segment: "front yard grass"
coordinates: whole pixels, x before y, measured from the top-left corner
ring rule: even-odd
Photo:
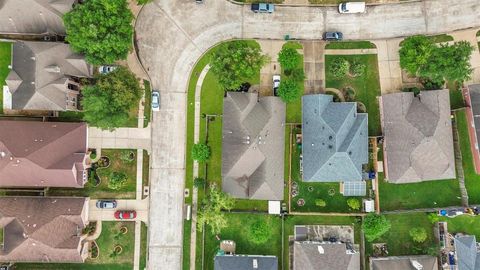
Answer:
[[[0,42],[0,114],[3,114],[3,87],[6,83],[5,80],[10,72],[9,65],[11,65],[11,59],[12,43],[8,42]]]
[[[150,160],[150,156],[146,150],[143,150],[143,163],[142,168],[143,166],[142,175],[142,187],[149,186],[149,178]],[[143,196],[143,199],[147,197],[145,196]],[[142,193],[143,195],[143,190]]]
[[[151,105],[152,91],[150,83],[148,80],[144,80],[145,99],[144,106],[144,127],[147,127],[150,122],[151,116],[152,114]]]
[[[106,168],[101,168],[97,169],[97,173],[101,180],[100,184],[95,187],[93,181],[89,177],[89,180],[82,189],[76,189],[52,188],[48,190],[48,195],[53,196],[88,196],[94,199],[106,198],[129,199],[135,199],[136,193],[136,157],[137,151],[133,149],[102,149],[101,156],[106,156],[110,158],[110,166]],[[110,189],[108,185],[110,174],[113,172],[119,172],[124,173],[127,177],[127,182],[121,189],[117,190]],[[134,157],[132,161],[125,161],[120,158],[122,153],[128,153],[132,151]]]
[[[381,135],[379,106],[377,97],[380,96],[380,89],[377,54],[367,54],[365,55],[325,55],[325,64],[326,70],[325,75],[327,88],[335,88],[341,90],[351,86],[355,91],[355,100],[364,104],[368,115],[369,136],[377,136]],[[335,58],[343,58],[350,62],[358,62],[364,64],[366,67],[363,75],[356,77],[346,76],[341,78],[337,78],[328,70]]]
[[[457,83],[456,81],[447,81],[447,88],[449,89],[450,99],[450,106],[452,110],[453,110],[465,107],[462,91],[458,90]]]
[[[325,47],[325,49],[375,49],[376,47],[377,46],[369,41],[340,41],[338,42],[329,42]]]
[[[302,119],[302,102],[301,97],[299,99],[292,102],[286,103],[286,123],[301,123]],[[303,49],[302,43],[296,42],[291,41],[284,44],[282,48],[293,48],[298,50]],[[297,68],[303,71],[304,67],[304,58],[302,53]],[[298,84],[302,97],[304,93],[304,81],[299,81]],[[287,78],[282,69],[282,77],[284,80]]]
[[[263,214],[238,214],[228,213],[226,214],[228,225],[218,236],[223,240],[232,240],[236,242],[236,254],[265,255],[272,255],[277,256],[279,260],[279,264],[282,257],[282,242],[281,235],[282,233],[281,218],[278,216]],[[219,248],[220,241],[216,239],[216,237],[207,226],[205,234],[205,247],[204,269],[213,269],[214,258]],[[270,229],[271,235],[269,239],[264,244],[255,244],[250,240],[249,229],[250,224],[260,221],[268,224]],[[197,256],[201,256],[200,252]]]
[[[438,34],[440,35],[428,36],[428,38],[434,43],[440,43],[452,41],[455,39],[451,36],[446,34]]]
[[[139,269],[144,270],[142,269],[146,269],[147,261],[148,240],[147,236],[148,230],[148,228],[144,222],[141,222],[141,233],[140,260]]]

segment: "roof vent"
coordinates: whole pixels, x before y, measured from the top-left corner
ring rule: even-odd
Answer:
[[[0,158],[5,158],[6,154],[4,151],[1,151],[0,154]]]
[[[333,138],[334,137],[330,135],[329,138],[329,140],[332,140]]]
[[[254,269],[258,269],[258,263],[257,259],[253,259],[253,267]]]
[[[325,252],[322,246],[318,246],[318,250],[319,254],[324,254]]]

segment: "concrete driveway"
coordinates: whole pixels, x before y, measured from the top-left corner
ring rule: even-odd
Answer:
[[[183,200],[185,169],[185,151],[186,91],[190,73],[197,59],[212,46],[222,41],[235,38],[283,39],[287,34],[294,38],[305,39],[320,39],[325,30],[342,30],[346,39],[383,39],[418,34],[437,34],[470,27],[480,26],[480,1],[476,0],[453,1],[449,0],[429,0],[418,2],[368,7],[367,13],[343,15],[337,13],[336,8],[278,6],[274,14],[253,14],[249,6],[236,5],[224,0],[212,0],[200,5],[191,0],[157,0],[144,7],[137,19],[136,35],[140,59],[152,80],[153,87],[161,92],[161,111],[154,113],[152,125],[152,164],[150,194],[151,204],[155,206],[150,208],[149,261],[149,269],[181,269],[183,220]]]

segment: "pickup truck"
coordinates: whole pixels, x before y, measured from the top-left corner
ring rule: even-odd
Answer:
[[[251,10],[256,13],[273,13],[274,11],[274,5],[270,3],[255,3],[251,5]]]

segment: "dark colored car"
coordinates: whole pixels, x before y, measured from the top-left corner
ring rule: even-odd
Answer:
[[[114,214],[114,215],[116,219],[124,220],[129,219],[135,219],[137,215],[135,210],[122,210],[120,211],[116,211]]]
[[[97,208],[106,209],[113,209],[117,207],[117,202],[114,200],[99,200],[96,202],[96,206]]]
[[[324,35],[324,40],[331,41],[338,41],[343,40],[343,34],[340,32],[325,32]]]

